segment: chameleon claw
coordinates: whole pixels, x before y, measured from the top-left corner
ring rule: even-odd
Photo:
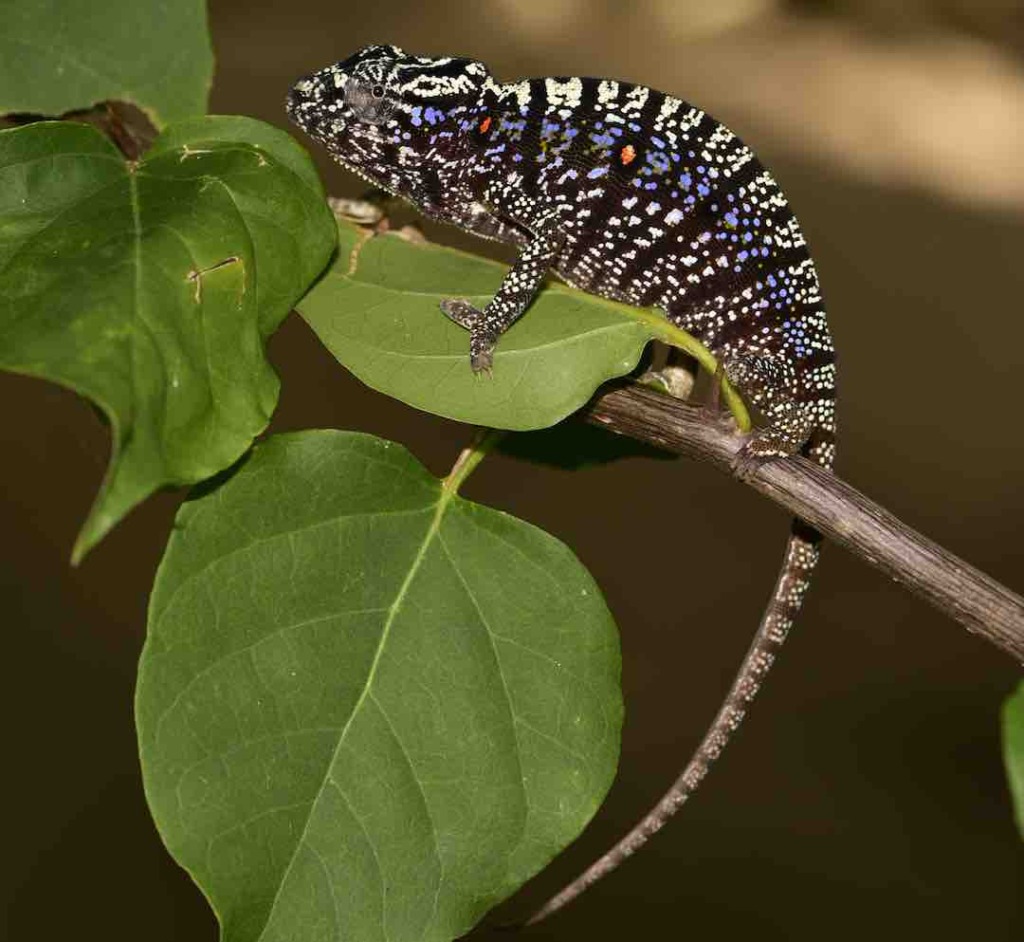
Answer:
[[[791,456],[789,452],[771,442],[771,435],[764,430],[760,430],[735,454],[731,462],[731,470],[738,479],[749,484],[757,475],[761,468],[769,462]]]
[[[750,453],[745,446],[733,458],[731,462],[731,469],[734,476],[745,483],[749,483],[755,478],[758,471],[768,459],[762,456]]]
[[[476,335],[471,337],[470,350],[470,365],[475,375],[486,374],[489,378],[492,374],[494,341],[489,337]]]

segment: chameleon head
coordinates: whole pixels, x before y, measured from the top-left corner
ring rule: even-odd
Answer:
[[[491,78],[484,64],[465,58],[412,56],[392,45],[372,45],[295,83],[288,96],[287,109],[290,119],[327,148],[336,160],[374,183],[401,194],[406,192],[410,180],[434,154],[454,142]]]

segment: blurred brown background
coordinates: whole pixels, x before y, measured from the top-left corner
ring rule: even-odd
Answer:
[[[341,0],[214,0],[210,16],[219,60],[212,109],[285,124],[282,99],[291,80],[371,42],[392,42],[418,52],[468,54],[484,59],[501,79],[544,74],[602,74],[643,82],[695,101],[737,130],[777,173],[798,212],[817,259],[841,358],[839,472],[904,519],[1018,591],[1024,590],[1024,448],[1020,435],[1024,342],[1024,14],[1020,0],[635,0],[464,0],[346,4]],[[537,939],[704,937],[776,940],[932,939],[1018,940],[1024,937],[1024,862],[999,764],[997,710],[1019,675],[1017,665],[838,549],[829,549],[793,639],[746,725],[698,797],[641,855],[559,917],[525,935]],[[147,592],[180,495],[162,495],[139,510],[75,571],[66,559],[106,462],[106,434],[87,406],[44,382],[2,375],[0,439],[0,613],[4,623],[1,936],[13,940],[92,935],[110,940],[213,942],[217,928],[201,896],[163,851],[142,801],[131,718],[134,666],[143,640]],[[466,494],[539,524],[572,544],[603,586],[622,631],[627,718],[619,778],[586,835],[499,913],[524,914],[620,835],[671,781],[713,713],[754,628],[777,567],[786,531],[784,513],[699,463],[634,459],[577,473],[493,457],[474,475]],[[468,431],[376,395],[342,372],[294,315],[271,344],[285,386],[274,428],[358,428],[403,442],[439,474],[448,468]],[[361,186],[316,153],[332,193],[355,195]]]

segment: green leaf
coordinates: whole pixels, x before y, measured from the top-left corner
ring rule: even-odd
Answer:
[[[529,524],[463,499],[430,475],[404,448],[364,434],[319,431],[277,436],[262,444],[228,483],[183,507],[155,583],[137,690],[137,722],[145,788],[153,815],[170,851],[195,879],[218,913],[224,942],[446,941],[467,931],[487,909],[516,889],[580,832],[603,798],[615,772],[621,720],[618,636],[596,584],[566,546]]]
[[[90,397],[103,411],[112,425],[112,457],[103,485],[75,546],[77,560],[136,504],[162,485],[194,483],[235,462],[266,425],[277,401],[278,382],[264,355],[263,342],[327,262],[336,232],[308,158],[289,136],[248,119],[205,118],[167,132],[139,164],[129,167],[103,135],[84,125],[44,122],[0,133],[0,368],[50,379]],[[260,146],[243,142],[247,131]]]
[[[498,342],[492,376],[475,376],[469,367],[468,334],[441,314],[437,304],[444,297],[467,297],[482,307],[496,291],[507,268],[494,262],[438,245],[417,245],[392,234],[373,237],[349,223],[339,223],[340,249],[332,267],[296,307],[334,356],[366,384],[425,411],[474,424],[514,430],[531,430],[551,426],[586,403],[600,383],[632,371],[649,339],[657,338],[692,352],[713,373],[716,363],[704,346],[654,312],[611,302],[558,284],[547,285],[525,315]],[[727,387],[726,400],[749,425],[738,399]]]
[[[1022,682],[1015,693],[1005,700],[1002,713],[1003,747],[1004,761],[1018,829],[1024,838],[1024,682]]]
[[[54,116],[107,100],[130,101],[145,111],[157,127],[173,120],[204,113],[212,79],[213,55],[206,20],[205,0],[176,0],[172,4],[129,0],[103,0],[99,4],[69,0],[0,0],[0,113],[23,112]]]

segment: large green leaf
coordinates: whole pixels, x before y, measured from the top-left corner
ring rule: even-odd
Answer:
[[[597,808],[615,772],[621,719],[618,642],[614,625],[595,583],[566,546],[531,525],[459,498],[399,446],[362,434],[320,431],[277,436],[262,444],[228,483],[182,508],[154,588],[137,694],[137,722],[146,795],[164,841],[208,896],[220,919],[224,942],[373,942],[427,942],[458,937],[575,837]]]
[[[278,382],[264,356],[263,342],[326,263],[335,241],[334,225],[308,158],[290,137],[249,119],[205,118],[167,132],[139,164],[129,166],[105,138],[88,126],[46,122],[0,132],[0,367],[53,380],[86,395],[100,406],[113,426],[112,456],[105,481],[75,546],[76,559],[96,542],[133,506],[163,484],[195,482],[231,465],[265,426],[277,400]]]
[[[688,349],[713,371],[715,362],[703,347],[655,313],[610,302],[555,283],[545,288],[526,314],[499,340],[492,375],[474,376],[469,365],[467,333],[442,315],[437,305],[443,297],[468,297],[481,307],[495,294],[506,269],[497,263],[438,245],[418,245],[393,235],[369,237],[365,231],[344,223],[340,224],[340,250],[330,270],[296,307],[336,358],[368,385],[424,410],[474,424],[519,430],[549,427],[583,405],[602,382],[633,370],[647,341],[655,337]],[[726,398],[735,408],[741,408],[729,389]]]
[[[54,116],[106,100],[130,101],[144,110],[158,127],[169,121],[204,113],[212,78],[213,56],[207,28],[205,0],[176,0],[172,3],[141,0],[104,0],[92,3],[75,0],[0,0],[0,113],[27,112]]]
[[[1004,702],[1002,718],[1004,761],[1018,829],[1024,838],[1024,683],[1021,683],[1016,692]]]

